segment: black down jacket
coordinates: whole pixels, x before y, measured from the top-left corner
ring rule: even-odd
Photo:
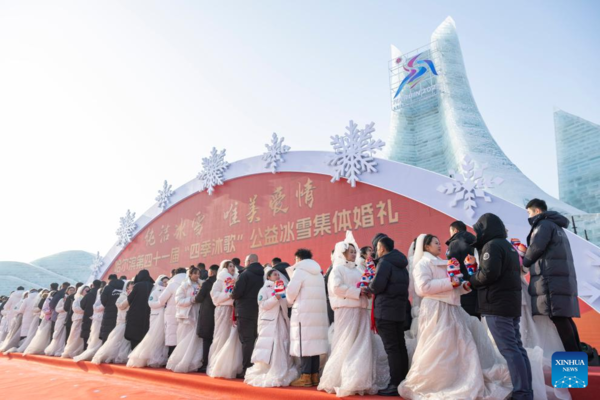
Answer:
[[[216,276],[209,276],[207,280],[202,285],[199,292],[196,296],[195,301],[200,304],[199,316],[197,326],[197,335],[203,339],[212,340],[213,338],[215,322],[214,320],[215,314],[215,307],[210,293],[216,280]]]
[[[460,231],[453,235],[446,243],[448,247],[446,255],[448,259],[454,258],[458,260],[460,264],[460,270],[464,277],[468,277],[469,276],[464,263],[465,258],[469,255],[475,255],[475,249],[473,245],[476,241],[476,237],[468,231]],[[466,294],[465,294],[460,297],[462,307],[468,314],[479,317],[478,306],[478,299],[477,290],[474,290]]]
[[[258,294],[264,283],[264,271],[262,265],[259,263],[253,263],[244,268],[244,272],[240,274],[232,293],[232,297],[235,301],[235,312],[236,318],[244,318],[258,320],[258,301],[257,303]]]
[[[116,302],[120,295],[124,287],[124,282],[119,279],[113,279],[105,287],[101,295],[101,304],[105,307],[99,336],[101,340],[106,341],[110,333],[116,325],[117,314],[118,310],[116,306]]]
[[[478,290],[478,298],[479,310],[482,315],[491,315],[509,317],[521,317],[521,290],[520,263],[518,254],[511,244],[506,240],[507,236],[505,227],[500,218],[493,214],[489,213],[481,216],[473,227],[477,235],[475,246],[479,252],[479,265],[476,273],[470,277],[470,282],[474,288]]]
[[[580,317],[576,274],[570,244],[566,233],[563,229],[569,227],[569,219],[554,211],[547,211],[529,219],[531,231],[527,239],[528,248],[523,263],[524,267],[530,268],[530,282],[528,291],[532,298],[532,311],[534,315],[544,315],[552,317]]]
[[[93,311],[93,307],[96,300],[98,290],[101,284],[101,281],[95,279],[93,287],[81,300],[80,305],[84,312],[81,328],[81,333],[80,337],[84,339],[88,339],[90,335],[92,321]]]
[[[378,259],[376,273],[369,286],[370,291],[376,295],[374,305],[374,314],[376,319],[380,319],[394,321],[405,321],[407,317],[407,307],[409,307],[408,293],[409,281],[409,274],[407,269],[408,261],[405,255],[396,249],[394,249]]]
[[[132,341],[140,342],[149,330],[150,310],[148,300],[153,289],[154,281],[150,276],[148,270],[141,270],[134,279],[134,285],[132,290],[128,297],[129,309],[126,316],[126,320],[125,339]]]

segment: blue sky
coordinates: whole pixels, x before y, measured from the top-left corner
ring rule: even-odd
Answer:
[[[463,1],[113,1],[93,2],[41,1],[0,3],[0,131],[3,139],[0,153],[1,199],[0,260],[26,261],[68,249],[106,252],[114,242],[118,219],[129,208],[140,214],[152,205],[164,178],[177,187],[195,177],[201,167],[201,159],[214,147],[227,149],[227,159],[233,161],[262,153],[272,132],[278,132],[294,150],[329,150],[329,136],[341,133],[350,118],[362,125],[374,120],[378,138],[387,139],[390,113],[387,63],[392,43],[405,53],[429,42],[432,31],[450,14],[456,23],[472,91],[490,131],[508,156],[534,181],[551,194],[558,195],[552,110],[554,106],[600,124],[600,80],[594,75],[600,64],[600,1]]]

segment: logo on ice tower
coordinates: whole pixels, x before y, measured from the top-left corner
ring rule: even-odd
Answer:
[[[437,76],[438,75],[434,63],[428,59],[419,60],[419,57],[424,53],[420,53],[410,59],[402,68],[408,73],[400,84],[394,96],[395,100],[406,86],[410,86],[411,89],[419,83],[425,78],[428,71]],[[403,61],[400,57],[396,62]]]

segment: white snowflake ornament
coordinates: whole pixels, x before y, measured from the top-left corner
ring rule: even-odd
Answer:
[[[267,147],[267,152],[262,155],[262,160],[266,162],[265,167],[267,169],[271,169],[271,171],[274,175],[276,172],[278,162],[284,162],[283,155],[290,151],[290,147],[286,145],[283,145],[284,137],[278,138],[277,134],[273,133],[271,141],[271,144],[265,144],[266,149]]]
[[[164,212],[168,206],[170,202],[170,198],[175,192],[171,190],[172,185],[167,184],[169,183],[165,179],[162,189],[158,191],[158,195],[155,199],[158,203],[159,207],[161,207]]]
[[[454,208],[460,201],[464,201],[463,208],[470,219],[475,215],[475,208],[477,208],[477,198],[481,198],[486,202],[490,202],[493,200],[483,190],[493,188],[501,184],[504,180],[498,177],[490,178],[483,177],[483,172],[488,166],[484,164],[479,168],[475,168],[475,163],[469,155],[465,156],[461,165],[462,172],[459,176],[455,171],[451,170],[448,172],[453,179],[453,181],[438,186],[437,190],[448,195],[454,195],[451,205]]]
[[[94,279],[98,279],[100,275],[102,265],[104,264],[99,252],[98,251],[90,267]]]
[[[223,185],[225,170],[229,167],[229,163],[224,160],[226,152],[224,148],[219,154],[215,148],[213,148],[210,157],[202,159],[203,170],[198,175],[198,179],[202,180],[200,191],[206,190],[210,196],[214,191],[214,187],[218,185]]]
[[[130,210],[127,210],[125,217],[120,217],[120,225],[116,233],[118,237],[118,241],[117,246],[124,247],[131,242],[134,233],[137,227],[135,223],[135,212],[131,214]]]
[[[382,149],[385,144],[382,140],[374,140],[372,137],[374,122],[366,125],[364,129],[358,129],[358,125],[351,120],[346,128],[347,132],[342,136],[336,135],[331,137],[331,143],[335,154],[328,163],[331,166],[335,167],[335,173],[331,181],[332,182],[345,178],[352,187],[356,187],[356,182],[360,181],[359,176],[364,172],[374,173],[378,171],[375,167],[377,164],[373,156],[375,152]]]

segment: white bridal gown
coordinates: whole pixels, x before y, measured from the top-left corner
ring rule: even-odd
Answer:
[[[226,269],[220,269],[217,275],[217,279],[212,287],[210,295],[215,305],[215,326],[213,338],[209,353],[209,358],[206,375],[216,378],[218,377],[231,379],[235,378],[237,374],[242,372],[242,349],[237,330],[233,323],[233,301],[226,292],[225,280],[230,277],[237,279],[237,270],[234,277],[231,276]]]
[[[72,359],[77,362],[82,361],[91,361],[102,345],[102,341],[99,336],[104,312],[104,307],[101,302],[101,293],[99,289],[93,307],[92,321],[87,349],[79,355]]]
[[[126,364],[131,348],[130,342],[124,338],[126,326],[126,317],[129,307],[127,299],[127,294],[124,289],[115,303],[118,309],[116,326],[109,335],[105,343],[101,346],[93,357],[91,362],[95,364],[107,363],[120,364]],[[126,281],[124,287],[128,286]]]
[[[84,310],[80,307],[80,303],[83,297],[82,291],[85,286],[81,286],[78,290],[73,302],[72,307],[73,312],[71,329],[63,352],[61,356],[63,358],[72,358],[79,355],[83,352],[84,345],[84,341],[81,337],[81,332]]]
[[[258,299],[260,311],[259,316],[258,337],[252,357],[253,366],[247,369],[244,382],[249,385],[257,387],[286,387],[299,376],[299,371],[292,358],[289,354],[290,341],[289,330],[289,323],[287,302],[285,298],[278,300],[272,294],[275,283],[267,280],[259,293]],[[274,319],[273,314],[277,315]]]
[[[8,323],[8,333],[4,340],[0,345],[0,352],[4,352],[8,350],[19,346],[20,342],[20,338],[22,327],[23,314],[22,305],[27,300],[23,298],[25,292],[21,292],[18,301],[14,303],[13,310],[14,315]]]
[[[49,303],[52,297],[48,296],[44,302],[40,316],[41,322],[31,342],[24,352],[25,355],[29,355],[44,354],[44,351],[51,341],[52,331],[52,327],[51,318],[52,312],[49,307]]]
[[[67,313],[64,309],[64,303],[65,301],[63,297],[57,304],[55,309],[58,314],[56,321],[51,343],[46,348],[44,351],[45,355],[50,356],[60,357],[65,349],[66,339],[66,326],[65,324],[67,316]]]
[[[20,353],[24,353],[27,348],[35,336],[40,323],[40,312],[41,310],[37,307],[39,303],[40,299],[40,293],[37,293],[37,295],[33,303],[34,303],[33,307],[30,311],[32,314],[32,318],[28,330],[27,336],[25,340],[21,344],[14,352]]]
[[[143,339],[130,354],[126,367],[136,367],[140,368],[148,366],[148,367],[159,368],[166,365],[168,358],[168,349],[165,344],[165,328],[164,317],[165,307],[160,305],[159,296],[165,288],[159,285],[163,276],[159,276],[156,282],[155,287],[148,301],[151,308],[150,326],[148,331]]]
[[[388,359],[381,338],[371,330],[371,322],[367,296],[361,296],[361,290],[358,286],[365,268],[347,260],[343,253],[353,244],[358,249],[351,234],[347,234],[346,241],[337,243],[333,255],[333,267],[328,283],[328,291],[331,304],[335,314],[333,334],[331,341],[331,352],[323,370],[318,389],[344,397],[354,395],[372,395],[388,386],[390,378]]]
[[[485,327],[477,318],[469,316],[460,305],[460,294],[467,292],[461,288],[452,288],[446,273],[446,262],[430,254],[416,251],[413,271],[415,291],[422,298],[419,311],[417,344],[408,375],[399,387],[399,394],[406,399],[504,399],[511,391],[511,382],[505,360],[497,353]],[[422,249],[423,235],[417,239],[417,250]]]
[[[166,368],[174,372],[183,373],[197,371],[202,365],[202,358],[203,354],[202,339],[198,337],[196,331],[200,305],[199,303],[191,303],[189,311],[176,314],[181,316],[186,315],[187,319],[178,317],[178,337],[182,338],[178,343],[168,360]],[[182,302],[187,304],[198,292],[199,285],[191,282],[189,278],[186,278],[176,295],[179,308]]]

